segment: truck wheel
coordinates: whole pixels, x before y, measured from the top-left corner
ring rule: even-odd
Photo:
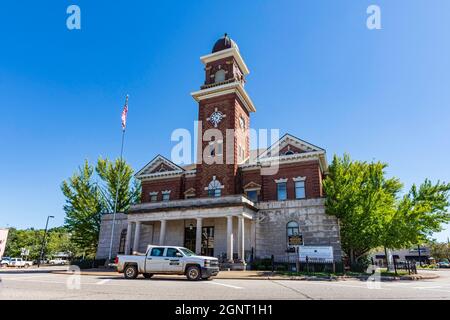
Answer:
[[[143,273],[144,278],[149,279],[154,275],[150,273]]]
[[[126,267],[124,271],[124,277],[127,279],[134,279],[138,276],[138,272],[137,267],[133,265],[130,265]]]
[[[200,267],[194,266],[190,266],[187,268],[186,275],[187,279],[193,281],[202,279],[201,278],[201,272],[199,268]]]

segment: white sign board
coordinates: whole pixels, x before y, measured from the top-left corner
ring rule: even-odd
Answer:
[[[6,247],[6,245],[8,234],[9,229],[0,229],[0,258],[3,257]]]
[[[300,261],[306,261],[306,257],[308,257],[308,259],[323,259],[332,260],[333,258],[333,247],[331,246],[299,246],[299,257]]]

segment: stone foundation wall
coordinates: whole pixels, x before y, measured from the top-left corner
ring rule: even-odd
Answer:
[[[112,226],[113,214],[104,214],[101,219],[101,223],[98,246],[96,256],[97,259],[101,259],[108,258],[111,236],[111,230]],[[115,257],[118,253],[120,241],[120,236],[123,229],[127,230],[127,215],[122,213],[117,213],[115,221],[114,233],[112,249],[112,257]]]
[[[324,199],[320,198],[316,199],[296,200],[263,202],[257,204],[259,210],[255,219],[256,227],[255,250],[255,256],[258,258],[269,258],[273,254],[277,260],[287,257],[287,232],[286,227],[288,222],[295,221],[299,223],[299,231],[303,236],[304,246],[332,246],[335,260],[341,260],[342,256],[338,223],[336,218],[325,213]]]

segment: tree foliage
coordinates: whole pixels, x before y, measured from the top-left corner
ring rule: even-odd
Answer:
[[[84,165],[70,178],[62,183],[62,191],[67,200],[63,210],[66,212],[65,224],[72,234],[72,240],[80,247],[86,250],[90,254],[94,254],[97,246],[102,212],[104,207],[104,201],[98,186],[92,182],[93,169],[86,160]]]
[[[117,159],[113,162],[106,159],[99,158],[97,163],[96,170],[97,173],[104,183],[103,195],[105,195],[106,203],[106,212],[114,212],[115,201],[117,190],[118,190],[117,212],[125,212],[129,209],[130,205],[137,203],[140,198],[140,186],[137,180],[133,179],[133,171],[129,165],[128,166],[124,160]]]
[[[119,181],[117,208],[116,212],[125,212],[129,209],[130,205],[137,203],[140,198],[140,186],[133,177],[133,171],[129,165],[123,160],[116,160],[114,163],[106,159],[99,158],[95,169],[86,161],[73,176],[63,182],[61,188],[66,200],[64,207],[66,214],[65,224],[71,235],[71,240],[89,256],[94,256],[97,248],[101,221],[101,215],[105,213],[113,213],[117,187]],[[94,169],[101,181],[100,183],[94,182]]]
[[[22,248],[29,250],[29,255],[25,258],[33,260],[38,259],[40,254],[44,233],[44,229],[34,229],[32,228],[23,230],[19,230],[11,227],[9,230],[5,253],[5,256],[20,257]],[[71,240],[71,234],[63,227],[49,229],[47,234],[44,255],[50,257],[59,252],[62,252],[74,255],[78,254],[77,248]]]
[[[337,217],[340,223],[341,241],[342,247],[352,262],[364,255],[371,249],[381,246],[388,248],[400,248],[420,243],[429,237],[432,233],[440,230],[441,224],[449,221],[449,215],[445,212],[449,204],[448,195],[450,184],[438,183],[434,185],[427,179],[418,189],[414,184],[409,193],[401,198],[402,183],[396,178],[387,178],[385,171],[387,164],[379,162],[370,162],[352,161],[346,153],[342,158],[335,155],[329,169],[329,173],[323,184],[326,195],[326,212]]]

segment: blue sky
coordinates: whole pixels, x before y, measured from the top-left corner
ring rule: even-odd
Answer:
[[[125,158],[137,170],[159,153],[169,157],[173,144],[169,137],[175,128],[192,128],[197,115],[197,106],[189,93],[198,89],[203,80],[203,69],[199,57],[210,52],[215,41],[226,32],[237,42],[250,71],[246,87],[258,110],[250,120],[253,128],[278,128],[327,149],[329,159],[335,154],[350,153],[354,159],[381,160],[389,163],[388,173],[400,178],[407,188],[426,179],[450,181],[450,133],[450,36],[449,2],[445,0],[421,1],[355,1],[126,1],[41,1],[3,1],[0,7],[0,93],[2,108],[0,132],[0,226],[44,227],[47,214],[55,215],[53,226],[62,225],[64,199],[60,191],[60,183],[72,174],[85,158],[94,163],[98,156],[117,157],[120,149],[120,115],[125,94],[130,93],[128,125],[125,147]],[[81,30],[69,31],[66,27],[66,7],[75,3],[81,7]],[[381,7],[382,30],[368,30],[366,26],[366,9],[372,3]],[[450,230],[436,236],[445,241]]]

